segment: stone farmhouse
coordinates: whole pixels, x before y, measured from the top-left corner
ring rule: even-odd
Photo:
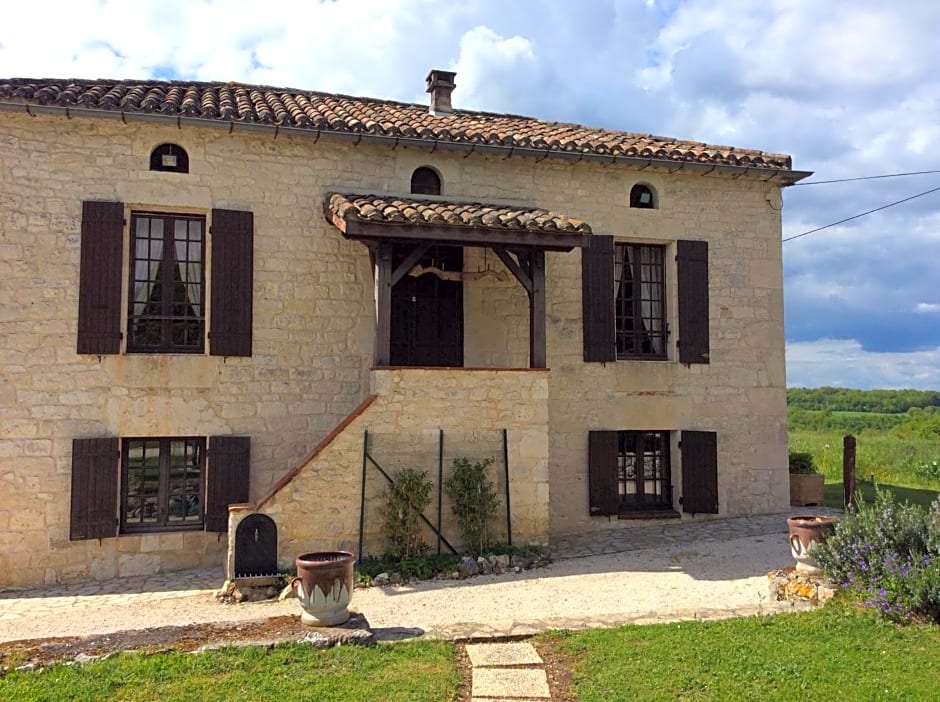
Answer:
[[[304,551],[341,549],[381,554],[381,504],[387,482],[402,465],[425,469],[438,486],[454,457],[493,458],[493,480],[502,501],[499,538],[550,544],[555,535],[630,528],[647,519],[691,519],[784,511],[788,503],[781,234],[781,189],[806,176],[785,155],[452,108],[455,73],[432,70],[427,79],[430,106],[234,83],[0,79],[0,587],[87,580],[213,565],[222,566],[241,519],[261,513],[273,520],[280,568]],[[428,511],[428,543],[461,546],[445,498]]]

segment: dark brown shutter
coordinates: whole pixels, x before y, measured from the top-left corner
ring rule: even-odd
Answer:
[[[615,322],[614,313],[614,245],[612,236],[594,235],[588,238],[588,246],[581,249],[582,263],[582,294],[583,316],[584,360],[590,362],[603,362],[616,360]]]
[[[117,508],[119,449],[119,440],[115,437],[102,438],[73,439],[72,449],[71,501],[70,540],[79,540],[112,537],[117,536]]]
[[[205,532],[226,532],[228,528],[228,505],[248,502],[249,495],[250,447],[250,438],[242,436],[211,436],[209,440],[209,447],[206,486],[206,499]]]
[[[686,364],[699,363],[709,363],[709,307],[708,284],[708,244],[704,241],[678,240],[677,246],[678,309],[679,325],[678,339],[679,361]]]
[[[80,257],[79,296],[77,350],[78,354],[116,354],[120,352],[121,326],[122,247],[124,220],[124,205],[120,202],[84,201],[82,211]]]
[[[589,431],[589,512],[591,516],[619,514],[618,468],[617,461],[618,455],[618,431]]]
[[[210,303],[211,327],[209,332],[210,354],[228,356],[251,356],[252,350],[253,235],[253,212],[247,211],[213,209],[211,228],[211,286]]]
[[[699,431],[682,431],[680,445],[682,461],[682,503],[684,513],[694,513],[718,514],[717,449],[717,436],[715,432]]]

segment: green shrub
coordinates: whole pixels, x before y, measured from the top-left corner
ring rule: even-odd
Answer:
[[[489,524],[497,515],[498,501],[494,486],[487,477],[486,470],[493,462],[492,457],[472,464],[467,458],[456,458],[453,462],[453,471],[444,484],[445,491],[451,502],[452,509],[467,548],[477,556],[485,552],[489,544]]]
[[[903,621],[916,617],[924,617],[940,623],[940,500],[928,511],[910,504],[898,504],[890,493],[877,489],[874,502],[862,502],[837,523],[834,533],[814,549],[814,555],[825,574],[866,607],[893,621]]]
[[[814,462],[813,456],[807,452],[791,452],[789,454],[789,474],[816,474],[817,472]]]
[[[433,485],[425,472],[406,467],[398,473],[393,484],[388,487],[385,494],[384,518],[383,525],[388,555],[398,559],[420,557],[428,548],[421,535],[420,516],[430,503]]]

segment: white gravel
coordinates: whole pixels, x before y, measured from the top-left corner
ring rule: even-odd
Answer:
[[[355,590],[351,607],[362,613],[379,636],[401,634],[403,629],[443,637],[468,637],[531,633],[551,628],[579,628],[664,620],[721,617],[787,610],[791,605],[769,601],[767,572],[792,563],[784,535],[769,535],[562,560],[540,569],[520,573],[478,577],[464,581],[426,581],[404,586]],[[177,591],[55,597],[29,597],[7,592],[0,601],[0,641],[107,633],[128,629],[215,622],[253,621],[279,615],[300,613],[296,601],[225,605],[217,603],[211,590]]]

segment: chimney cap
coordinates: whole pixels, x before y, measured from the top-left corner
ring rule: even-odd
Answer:
[[[456,72],[432,69],[427,76],[427,91],[431,96],[429,112],[433,115],[445,115],[452,113],[451,94],[456,85],[455,80]]]
[[[427,84],[427,88],[426,92],[431,92],[438,87],[454,89],[455,85],[455,80],[456,72],[440,70],[441,69],[431,69],[426,78]]]

